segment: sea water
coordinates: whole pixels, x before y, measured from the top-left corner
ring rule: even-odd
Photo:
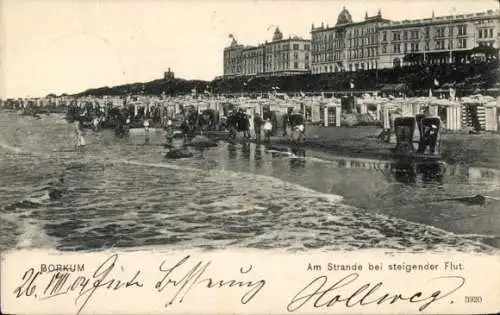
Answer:
[[[489,175],[472,177],[468,169],[452,174],[448,171],[443,181],[402,181],[395,176],[387,162],[339,157],[323,152],[306,151],[306,157],[298,157],[289,152],[281,153],[261,145],[221,143],[216,147],[196,152],[191,159],[165,160],[164,137],[160,134],[152,135],[146,144],[142,135],[132,135],[127,139],[118,139],[110,131],[86,132],[87,146],[82,150],[75,150],[75,130],[59,115],[43,116],[39,120],[9,112],[0,112],[0,249],[29,248],[81,251],[118,249],[157,248],[227,249],[236,248],[272,249],[289,251],[378,249],[420,251],[428,250],[495,251],[499,246],[500,214],[494,200],[482,205],[467,205],[454,201],[450,197],[476,194],[500,195],[498,170],[478,170]]]

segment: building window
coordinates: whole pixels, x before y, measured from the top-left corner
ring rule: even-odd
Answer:
[[[436,37],[444,37],[445,35],[445,27],[440,27],[436,29]]]
[[[408,33],[409,32],[405,31],[403,33],[403,38],[404,40],[408,40]]]
[[[428,39],[429,39],[430,35],[430,29],[431,28],[427,27],[425,29],[425,38]]]
[[[310,45],[309,44],[305,44],[304,46],[304,50],[309,51],[310,49]]]
[[[393,52],[396,53],[400,53],[400,44],[394,44],[393,47]]]
[[[298,69],[298,62],[294,62],[294,69]]]
[[[481,38],[482,38],[482,33],[483,35],[482,29],[479,29],[478,37]]]
[[[384,31],[382,33],[383,38],[382,39],[383,41],[387,41],[387,33],[388,32]]]
[[[466,25],[459,25],[458,28],[458,35],[461,36],[466,35]]]
[[[396,31],[394,31],[393,34],[393,41],[399,41],[400,39],[400,32]]]
[[[293,44],[293,50],[299,50],[299,44]]]
[[[467,48],[467,40],[466,38],[462,38],[458,40],[458,48]]]
[[[493,30],[491,27],[489,30],[489,37],[492,38],[493,38]]]

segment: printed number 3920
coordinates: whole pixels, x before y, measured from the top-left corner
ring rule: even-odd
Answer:
[[[480,296],[466,296],[464,299],[465,303],[482,303],[482,297]]]

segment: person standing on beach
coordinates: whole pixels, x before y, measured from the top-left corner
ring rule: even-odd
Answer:
[[[273,127],[271,122],[269,118],[267,118],[265,122],[263,127],[265,135],[265,141],[270,142],[270,138],[272,130]]]
[[[100,119],[97,115],[93,120],[93,122],[94,130],[97,131],[99,130],[100,120]]]
[[[166,126],[165,131],[166,129],[166,135],[167,143],[170,144],[172,143],[173,135],[174,137],[174,132],[172,122],[173,121],[169,118],[167,118]]]
[[[76,123],[76,141],[77,143],[76,144],[77,150],[81,152],[86,145],[86,140],[85,142],[83,126],[81,119]]]
[[[286,137],[287,135],[287,131],[289,120],[289,114],[287,113],[283,115],[283,137]]]
[[[191,130],[190,126],[189,121],[187,117],[185,117],[180,127],[183,133],[184,139],[185,143],[186,142],[189,140],[190,128]]]
[[[258,142],[260,142],[261,138],[261,134],[262,120],[259,113],[256,113],[255,117],[254,118],[254,129],[257,143]]]
[[[145,119],[143,124],[145,132],[145,144],[149,144],[149,123],[148,119]]]

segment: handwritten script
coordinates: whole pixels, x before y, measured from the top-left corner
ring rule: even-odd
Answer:
[[[323,275],[314,279],[303,288],[295,295],[287,306],[287,311],[292,312],[297,311],[310,302],[314,308],[326,308],[341,304],[348,308],[373,304],[379,305],[385,303],[394,304],[398,302],[406,302],[419,305],[419,311],[422,311],[434,303],[450,295],[455,292],[465,284],[465,278],[458,276],[450,276],[433,278],[431,280],[451,283],[452,288],[445,292],[441,289],[433,289],[431,293],[425,293],[419,290],[408,295],[404,295],[400,293],[381,293],[383,282],[379,282],[373,285],[372,283],[366,283],[360,286],[353,285],[354,289],[346,290],[341,290],[347,288],[359,278],[359,273],[352,273],[338,280],[329,282],[328,276]]]
[[[146,287],[141,275],[144,273],[140,270],[135,270],[130,273],[125,273],[124,267],[118,265],[119,254],[114,254],[103,261],[90,276],[75,275],[67,272],[58,272],[50,274],[37,271],[33,268],[28,269],[21,278],[22,284],[13,291],[16,298],[31,297],[40,300],[44,300],[76,294],[75,305],[79,306],[77,313],[79,315],[98,293],[105,290],[112,291],[135,290]],[[159,293],[164,292],[168,288],[174,288],[172,296],[165,305],[166,307],[176,302],[182,303],[188,292],[197,287],[209,289],[238,288],[243,291],[240,301],[243,305],[249,303],[262,289],[266,283],[264,279],[255,280],[217,279],[205,276],[211,263],[199,261],[193,264],[191,256],[187,256],[171,265],[167,260],[161,262],[158,269],[161,274],[150,288]],[[239,271],[240,275],[248,275],[254,267],[250,265],[245,267],[241,267]]]
[[[97,297],[111,291],[122,291],[144,290],[159,295],[164,302],[164,307],[182,303],[189,297],[194,304],[201,290],[230,290],[242,305],[246,305],[257,298],[268,284],[267,280],[258,278],[254,273],[254,267],[250,264],[233,271],[233,277],[217,274],[218,278],[210,275],[214,273],[212,262],[193,259],[189,254],[181,259],[164,259],[157,266],[150,270],[127,269],[120,263],[118,254],[113,254],[107,258],[88,274],[65,272],[45,272],[31,268],[25,271],[18,286],[13,292],[16,299],[26,299],[47,300],[59,298],[73,299],[77,315],[88,308]],[[276,283],[272,290],[268,288],[266,299],[284,298],[286,312],[308,311],[325,308],[339,307],[348,308],[387,304],[406,303],[415,306],[419,311],[423,311],[439,301],[453,303],[451,296],[464,286],[466,278],[451,275],[429,279],[430,289],[405,289],[404,292],[391,290],[382,282],[371,283],[362,281],[359,274],[354,272],[347,275],[343,272],[317,276],[301,285],[294,291],[295,280],[291,278],[288,283]],[[136,296],[145,296],[142,291]]]

